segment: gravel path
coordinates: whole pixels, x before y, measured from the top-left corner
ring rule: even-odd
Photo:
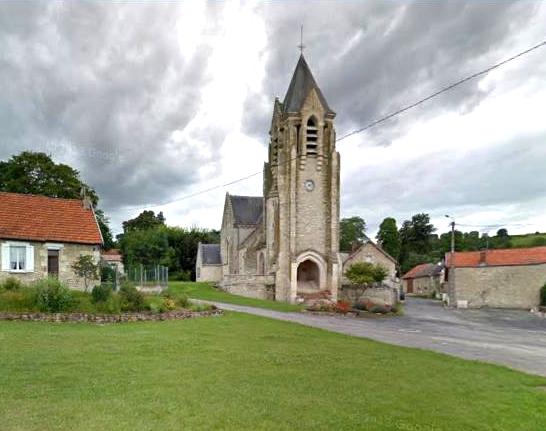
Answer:
[[[404,317],[361,318],[338,316],[315,315],[306,313],[289,313],[237,305],[213,302],[217,306],[226,310],[237,311],[280,320],[292,322],[350,335],[368,338],[396,345],[428,349],[467,359],[473,359],[505,365],[525,372],[546,376],[546,319],[523,311],[493,310],[446,310],[436,301],[411,298],[406,301]]]

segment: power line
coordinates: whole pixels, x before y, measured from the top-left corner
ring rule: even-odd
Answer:
[[[348,133],[337,139],[336,142],[340,141],[349,137],[363,132],[408,110],[418,106],[429,100],[462,84],[479,76],[483,75],[512,61],[526,54],[546,45],[546,40],[511,57],[485,69],[475,73],[445,87],[418,101],[397,110],[361,128]]]
[[[365,126],[350,132],[336,139],[336,143],[341,141],[349,137],[363,132],[400,114],[418,106],[433,98],[438,96],[470,80],[483,75],[512,61],[520,57],[546,45],[546,39],[538,44],[531,47],[511,57],[473,74],[466,77],[441,89],[430,95],[411,104],[392,112],[385,116],[372,122]],[[125,210],[136,210],[165,205],[177,202],[203,194],[241,182],[264,173],[263,170],[220,185],[215,186],[168,201],[162,203],[139,206],[131,207],[126,207]],[[301,156],[298,155],[294,158],[288,160],[283,163],[289,163]]]

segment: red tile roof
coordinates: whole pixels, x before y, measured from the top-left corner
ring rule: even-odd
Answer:
[[[424,263],[416,266],[403,275],[403,279],[417,278],[422,277],[427,277],[439,274],[442,270],[442,266],[436,264],[428,263]]]
[[[15,239],[41,241],[51,241],[102,245],[102,238],[93,210],[84,208],[82,200],[53,198],[42,196],[24,194],[0,192],[0,239]]]
[[[546,263],[546,246],[539,247],[504,249],[496,249],[484,251],[462,252],[456,252],[454,258],[454,263],[456,267],[475,267],[487,265],[492,266],[500,266],[523,265]],[[446,253],[446,266],[451,266],[451,258],[450,253]]]
[[[122,256],[119,250],[117,249],[111,249],[109,250],[103,251],[101,254],[102,258],[107,261],[111,261],[115,262],[117,261],[121,262],[122,260]]]

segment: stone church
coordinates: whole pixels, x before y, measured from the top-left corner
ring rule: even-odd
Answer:
[[[341,259],[339,251],[340,161],[335,145],[334,111],[330,107],[315,80],[303,55],[301,54],[283,101],[275,99],[269,136],[268,161],[264,166],[263,196],[255,197],[226,194],[223,215],[220,244],[200,244],[197,257],[196,272],[198,281],[215,281],[226,291],[247,296],[293,302],[310,295],[327,294],[336,299],[341,280]]]

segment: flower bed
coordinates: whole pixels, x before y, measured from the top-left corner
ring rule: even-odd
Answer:
[[[74,313],[54,313],[32,312],[0,312],[0,320],[15,321],[31,321],[54,322],[81,322],[104,323],[114,323],[144,321],[180,320],[201,317],[218,316],[224,314],[222,309],[214,309],[202,311],[181,310],[177,310],[160,313],[143,312],[112,314]]]

